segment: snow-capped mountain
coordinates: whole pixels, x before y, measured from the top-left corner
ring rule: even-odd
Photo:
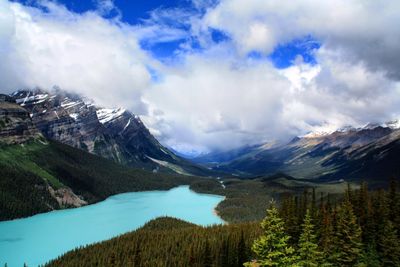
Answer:
[[[50,91],[36,89],[32,90],[18,90],[11,95],[17,103],[28,111],[34,124],[43,134],[47,139],[59,141],[63,143],[115,161],[119,163],[155,171],[163,170],[189,174],[200,174],[204,169],[196,166],[177,156],[159,143],[151,134],[139,117],[122,108],[113,109],[95,106],[92,101],[83,98],[78,95],[72,94],[60,90]]]
[[[241,151],[226,161],[215,162],[212,164],[208,162],[207,166],[212,165],[214,170],[224,171],[243,176],[272,175],[276,173],[284,173],[298,179],[319,179],[328,181],[337,180],[370,180],[376,184],[387,180],[391,177],[400,175],[400,131],[397,120],[389,123],[377,124],[368,124],[363,127],[346,127],[330,132],[320,132],[310,133],[304,136],[297,137],[287,143],[277,144],[271,147],[260,145],[245,149],[239,149],[219,155],[219,159],[226,159],[225,155],[231,155],[236,151]]]

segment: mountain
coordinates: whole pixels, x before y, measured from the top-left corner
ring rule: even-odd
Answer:
[[[34,138],[38,138],[42,137],[41,133],[39,132],[33,124],[28,114],[25,109],[19,106],[14,103],[13,99],[6,95],[0,95],[0,138],[3,143],[11,144],[16,143],[22,143],[30,139]]]
[[[56,141],[48,141],[34,125],[27,110],[3,95],[0,95],[0,221],[27,216],[56,209],[71,207],[77,207],[102,200],[111,195],[124,192],[168,189],[181,184],[189,184],[198,178],[192,177],[154,173],[121,165],[114,162]]]
[[[369,180],[377,184],[386,180],[393,176],[399,176],[400,172],[400,146],[400,131],[397,127],[397,121],[381,125],[374,125],[370,124],[362,128],[347,127],[331,133],[308,134],[302,137],[297,137],[285,144],[263,145],[253,147],[231,160],[214,164],[213,169],[223,171],[242,176],[266,176],[278,173],[284,173],[298,179],[319,179],[323,181],[348,180]]]
[[[215,151],[192,158],[191,159],[193,162],[205,164],[210,163],[210,164],[214,163],[227,162],[246,154],[249,153],[255,149],[257,149],[258,145],[254,145],[252,146],[246,146],[240,147],[236,149],[225,151]]]
[[[198,175],[209,175],[210,171],[205,168],[200,167],[176,155],[159,143],[151,134],[139,117],[122,108],[112,109],[95,106],[92,102],[77,95],[65,92],[59,89],[50,92],[40,89],[20,90],[11,95],[19,105],[28,111],[34,125],[47,139],[57,141],[86,151],[128,166],[145,169],[149,171]]]

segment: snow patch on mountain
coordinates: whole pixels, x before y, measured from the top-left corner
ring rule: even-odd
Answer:
[[[128,126],[129,126],[131,122],[131,117],[128,121],[128,122],[124,127],[123,131],[125,131]]]
[[[121,116],[126,110],[122,108],[114,109],[110,109],[105,108],[101,109],[98,109],[96,112],[100,123],[104,124],[116,119],[117,118]]]
[[[80,104],[82,103],[80,102],[78,102],[72,101],[67,98],[61,103],[61,107],[65,108],[63,109],[68,109]]]
[[[315,138],[325,136],[331,134],[330,132],[324,132],[317,131],[313,132],[310,132],[304,135],[298,137],[303,138]]]
[[[373,130],[379,127],[385,128],[389,128],[393,130],[395,130],[400,129],[400,119],[396,119],[385,123],[368,123],[363,126],[357,128],[349,125],[334,130],[330,129],[328,129],[312,131],[304,135],[299,136],[299,138],[314,138],[323,137],[335,133],[333,132],[342,133],[346,133],[354,131],[371,130]]]
[[[68,115],[70,116],[70,117],[76,121],[79,116],[79,114],[77,113],[72,113]]]
[[[47,99],[48,95],[49,94],[42,94],[32,95],[28,94],[26,97],[22,98],[18,98],[16,99],[16,103],[21,105],[22,106],[23,106],[27,103],[38,104],[43,102]]]

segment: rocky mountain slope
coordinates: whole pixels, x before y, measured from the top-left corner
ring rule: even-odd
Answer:
[[[26,110],[18,105],[16,105],[12,98],[6,95],[0,95],[0,138],[3,143],[12,144],[17,144],[25,142],[31,139],[38,138],[42,137],[41,133],[34,126]]]
[[[150,170],[156,172],[160,171],[172,173],[191,174],[199,175],[210,174],[208,170],[187,161],[175,155],[156,140],[142,122],[139,117],[124,109],[109,109],[96,106],[90,101],[79,96],[59,90],[50,92],[39,89],[33,90],[20,90],[11,95],[19,105],[28,110],[33,123],[47,139],[58,141],[128,166]]]
[[[392,176],[400,177],[400,132],[395,121],[384,125],[369,125],[359,129],[348,127],[336,131],[332,133],[318,134],[311,134],[301,137],[294,138],[291,142],[283,144],[265,145],[256,146],[251,149],[244,149],[242,153],[232,160],[213,164],[213,169],[223,171],[242,176],[266,176],[278,173],[284,173],[298,179],[319,179],[323,181],[352,180],[370,180],[377,184],[382,180],[387,181]]]

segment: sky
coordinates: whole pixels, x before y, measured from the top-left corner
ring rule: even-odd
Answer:
[[[328,132],[349,125],[360,127],[371,122],[378,123],[400,118],[400,2],[389,0],[297,0],[173,0],[169,1],[151,0],[141,1],[119,0],[80,0],[64,1],[34,0],[14,1],[0,0],[0,91],[5,94],[21,88],[41,87],[50,89],[55,86],[93,99],[100,105],[111,107],[124,107],[139,115],[154,135],[165,145],[186,154],[194,154],[233,149],[241,146],[288,139],[311,132]]]

